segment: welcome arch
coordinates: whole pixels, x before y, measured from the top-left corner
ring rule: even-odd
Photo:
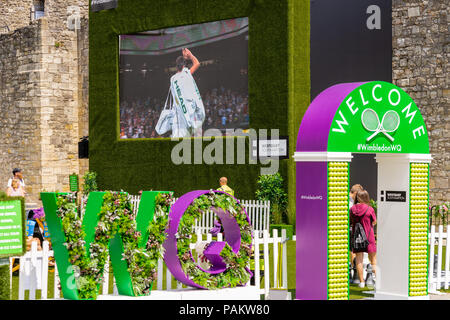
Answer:
[[[338,84],[325,90],[315,98],[304,115],[298,134],[296,151],[294,157],[296,164],[296,226],[297,233],[296,262],[296,299],[349,299],[348,249],[349,237],[349,165],[353,153],[375,153],[378,166],[377,200],[378,204],[377,287],[375,298],[384,299],[414,299],[428,297],[428,232],[429,164],[431,160],[426,126],[417,106],[407,93],[390,83],[378,81]]]

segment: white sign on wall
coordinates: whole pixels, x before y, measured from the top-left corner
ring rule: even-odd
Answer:
[[[107,10],[115,8],[117,8],[118,4],[118,0],[91,0],[91,11],[96,12],[96,11]]]
[[[288,136],[284,137],[280,137],[274,138],[268,137],[265,139],[252,140],[252,154],[253,158],[259,157],[260,158],[270,158],[289,159],[289,153]]]

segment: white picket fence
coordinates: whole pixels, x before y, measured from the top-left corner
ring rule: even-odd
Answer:
[[[436,233],[436,226],[432,224],[429,236],[429,242],[430,246],[429,257],[430,258],[429,265],[429,293],[437,293],[438,290],[443,288],[448,290],[450,283],[450,250],[448,245],[450,237],[450,225],[447,225],[445,233],[442,225],[438,225],[438,230]],[[437,246],[437,251],[435,247],[435,246]]]
[[[34,241],[30,250],[24,256],[10,258],[10,264],[11,292],[18,289],[18,300],[25,300],[26,295],[25,292],[28,291],[28,299],[35,300],[37,290],[40,290],[41,294],[40,299],[48,299],[49,273],[54,278],[52,291],[53,295],[52,299],[57,299],[61,297],[61,293],[59,289],[59,278],[56,265],[52,274],[48,272],[48,266],[49,258],[53,256],[53,251],[49,249],[48,241],[43,243],[43,251],[37,251],[37,246]],[[261,238],[256,232],[253,241],[254,255],[252,258],[254,261],[254,268],[252,271],[254,275],[254,285],[265,298],[268,299],[270,289],[280,289],[287,290],[288,286],[287,270],[287,245],[286,230],[282,230],[281,237],[278,234],[278,230],[273,230],[272,238],[267,231],[263,231],[263,235]],[[165,265],[163,260],[160,259],[158,263],[158,276],[154,290],[175,290],[186,288],[186,286],[177,281],[175,281]],[[109,269],[109,265],[106,265],[105,270],[101,294],[105,295],[112,294],[117,294],[117,290],[114,284],[112,292],[109,289],[110,276]],[[20,264],[19,275],[19,284],[17,289],[12,287],[12,276],[13,259],[18,259]],[[214,239],[210,233],[203,237],[199,229],[197,232],[197,243],[191,243],[191,249],[194,249],[199,242],[205,241],[209,242]],[[223,234],[218,234],[216,241],[223,241]],[[272,260],[270,262],[269,249],[271,253]]]
[[[254,230],[258,232],[261,237],[264,230],[269,231],[270,219],[270,201],[252,200],[239,200],[247,212],[248,216],[250,220]],[[215,214],[211,210],[202,215],[201,219],[196,221],[194,228],[195,232],[199,231],[203,234],[208,234],[210,229],[214,227]],[[140,196],[136,195],[131,195],[131,202],[133,205],[133,211],[135,215],[138,211],[140,200]],[[82,202],[82,215],[84,212],[84,207],[88,198],[83,197]],[[174,201],[175,201],[179,198],[175,198]]]

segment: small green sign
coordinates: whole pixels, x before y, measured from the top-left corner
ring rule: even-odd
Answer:
[[[19,255],[23,255],[24,241],[24,236],[22,202],[19,200],[13,200],[11,201],[0,201],[0,257]]]
[[[374,81],[362,85],[351,92],[343,101],[334,116],[328,140],[328,151],[343,152],[366,153],[429,153],[429,145],[426,125],[417,106],[408,94],[398,87],[388,82]]]
[[[70,191],[72,192],[76,192],[79,191],[78,175],[77,174],[73,174],[69,176]]]

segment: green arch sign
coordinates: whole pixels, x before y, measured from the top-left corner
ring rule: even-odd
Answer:
[[[387,82],[374,81],[363,84],[350,92],[341,103],[333,118],[329,134],[327,150],[337,152],[372,153],[429,153],[429,144],[426,126],[419,109],[409,95],[397,86]]]

